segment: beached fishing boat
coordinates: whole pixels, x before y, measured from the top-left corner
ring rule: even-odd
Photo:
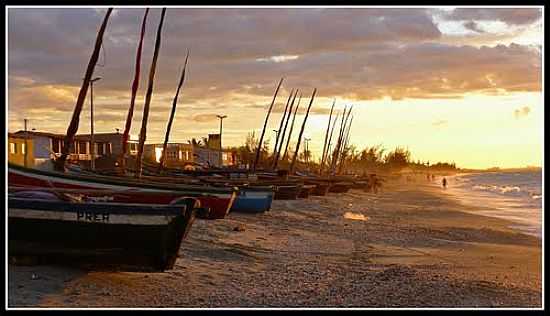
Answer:
[[[202,207],[210,209],[207,219],[215,219],[224,218],[230,210],[238,192],[238,187],[216,187],[204,185],[165,184],[142,180],[102,176],[97,176],[70,174],[31,169],[9,164],[8,177],[8,186],[13,186],[33,188],[48,188],[90,190],[95,197],[104,196],[114,202],[125,203],[160,204],[174,204],[185,198],[190,197],[198,199]]]
[[[275,192],[274,199],[277,200],[293,200],[297,199],[301,189],[302,185],[302,184],[284,184],[280,185],[275,185]]]
[[[299,190],[298,197],[301,198],[307,198],[311,195],[313,191],[316,187],[316,185],[309,184],[306,184],[302,185],[300,192]]]
[[[173,267],[182,241],[187,235],[195,218],[197,204],[194,199],[187,199],[176,205],[114,203],[96,202],[76,203],[53,198],[47,199],[46,192],[30,194],[35,198],[8,196],[8,251],[11,258],[33,258],[42,263],[75,264],[83,264],[97,269],[103,268],[127,271],[164,271]]]
[[[307,181],[304,183],[309,184],[315,184],[315,188],[312,190],[311,195],[320,196],[324,196],[329,193],[330,183],[326,182],[316,181]]]
[[[334,193],[343,193],[347,192],[352,188],[353,184],[352,182],[336,182],[332,183],[329,189],[329,192]]]
[[[240,187],[239,192],[235,201],[231,209],[232,212],[255,213],[260,213],[265,212],[270,210],[274,195],[273,187],[269,186],[270,187]]]

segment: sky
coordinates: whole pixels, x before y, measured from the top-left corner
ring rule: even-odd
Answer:
[[[290,89],[298,89],[302,97],[293,135],[295,141],[314,87],[317,91],[303,136],[311,138],[309,148],[318,159],[322,149],[331,105],[335,99],[337,112],[353,105],[353,121],[350,140],[358,149],[379,144],[390,150],[398,146],[410,149],[414,160],[455,162],[459,167],[472,168],[542,166],[543,157],[543,115],[542,76],[543,30],[542,7],[503,8],[478,7],[352,8],[168,8],[165,18],[147,133],[147,143],[162,143],[181,69],[188,49],[190,53],[186,80],[180,95],[170,138],[170,142],[181,142],[219,132],[218,113],[229,116],[223,121],[223,145],[229,146],[242,144],[247,134],[253,131],[259,135],[278,80],[285,77],[266,131],[266,139],[272,144]],[[8,8],[8,131],[23,129],[23,118],[29,119],[29,129],[62,133],[66,132],[100,24],[106,12],[105,8],[82,7],[78,8]],[[94,129],[96,133],[123,130],[130,100],[136,53],[144,8],[115,8],[107,26],[102,51],[94,75],[103,78],[94,84]],[[141,77],[131,132],[137,138],[141,124],[144,99],[161,8],[152,8],[149,13],[143,51]],[[79,133],[90,133],[90,107],[87,98],[80,120]]]

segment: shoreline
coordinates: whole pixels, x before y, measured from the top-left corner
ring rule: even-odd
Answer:
[[[454,186],[450,186],[442,192],[448,195],[453,199],[468,208],[475,208],[472,213],[488,217],[497,218],[510,221],[509,227],[521,231],[522,233],[537,237],[542,240],[543,224],[541,217],[539,222],[526,220],[524,216],[530,214],[518,214],[515,208],[527,209],[542,213],[542,209],[531,208],[526,205],[520,204],[520,201],[508,196],[492,196],[483,191],[481,192],[466,188],[459,185],[459,187]],[[479,175],[484,173],[468,173],[464,174],[456,174],[447,178],[456,183],[456,178],[468,175]],[[488,202],[489,206],[479,207],[475,207],[482,201]],[[461,199],[461,195],[467,197]]]
[[[244,214],[232,213],[224,220],[196,221],[182,247],[174,269],[163,273],[89,272],[61,267],[45,266],[9,266],[9,307],[316,307],[541,307],[541,240],[509,227],[509,221],[466,212],[473,209],[448,198],[433,187],[420,183],[387,182],[378,195],[353,190],[345,194],[291,201],[274,201],[272,210],[263,214]],[[245,231],[233,230],[238,226]],[[32,280],[32,273],[39,277]]]

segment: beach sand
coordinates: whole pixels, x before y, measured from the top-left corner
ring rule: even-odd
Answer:
[[[9,266],[9,307],[541,307],[541,240],[510,228],[511,223],[504,220],[476,215],[474,208],[462,204],[442,193],[442,189],[425,181],[406,183],[387,183],[381,192],[374,194],[355,190],[345,193],[292,201],[274,201],[272,210],[263,214],[245,214],[231,213],[226,219],[213,221],[197,220],[182,247],[174,269],[163,273],[92,272],[57,266]]]

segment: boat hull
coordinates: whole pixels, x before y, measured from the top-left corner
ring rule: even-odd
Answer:
[[[123,271],[149,271],[160,272],[173,268],[181,244],[191,228],[196,214],[194,202],[188,199],[185,204],[175,206],[110,203],[73,203],[61,201],[34,200],[10,197],[8,215],[8,250],[10,257],[20,258],[29,256],[38,259],[44,263],[53,263],[69,265],[84,265],[92,268]]]
[[[303,185],[300,190],[298,194],[298,197],[301,198],[308,198],[312,193],[316,186],[317,185]]]
[[[337,182],[330,185],[329,192],[334,193],[344,193],[348,192],[351,188],[351,184],[347,183],[339,182]]]
[[[271,190],[259,191],[255,190],[241,189],[238,196],[233,204],[231,211],[235,212],[248,213],[260,213],[265,212],[270,210],[274,195],[274,192]]]
[[[297,199],[301,189],[301,185],[277,185],[275,186],[275,190],[274,199],[277,200],[295,200]]]
[[[197,217],[204,219],[219,219],[224,218],[231,208],[236,196],[236,192],[229,189],[225,191],[217,190],[210,192],[206,188],[194,187],[188,190],[182,185],[175,184],[170,186],[150,183],[126,183],[121,179],[110,179],[106,177],[85,177],[73,175],[69,176],[57,173],[10,167],[8,175],[8,185],[13,186],[32,188],[71,189],[80,190],[92,190],[99,191],[89,195],[101,198],[108,198],[111,202],[126,203],[159,204],[174,204],[183,199],[192,198],[199,200],[201,207],[209,209],[208,215],[201,215]],[[109,192],[102,195],[101,191]]]
[[[315,183],[316,185],[311,194],[317,196],[324,196],[329,193],[330,184],[328,183]]]

